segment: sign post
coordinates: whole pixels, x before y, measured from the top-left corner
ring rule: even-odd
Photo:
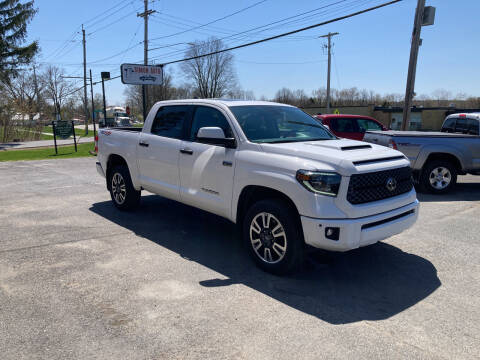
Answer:
[[[56,130],[55,121],[52,121],[52,126],[53,130],[54,140],[55,152],[57,156],[58,153],[57,147],[56,134]]]
[[[107,123],[106,105],[105,92],[104,81],[110,79],[110,72],[101,72],[102,87],[103,99],[103,106],[104,122],[105,127]]]
[[[72,119],[71,123],[73,134],[74,140],[75,152],[77,152],[77,148],[76,137],[74,123]]]
[[[75,137],[74,138],[75,151],[77,152],[77,147],[75,130],[73,121],[58,120],[52,122],[53,132],[54,137],[55,151],[57,155],[58,153],[57,142],[57,136],[61,139],[67,139],[71,136]]]

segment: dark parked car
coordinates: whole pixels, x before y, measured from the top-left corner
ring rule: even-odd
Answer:
[[[388,129],[375,119],[367,116],[338,114],[329,114],[325,115],[315,115],[314,117],[322,122],[322,124],[327,125],[334,134],[339,137],[356,140],[363,140],[366,131],[386,131]]]

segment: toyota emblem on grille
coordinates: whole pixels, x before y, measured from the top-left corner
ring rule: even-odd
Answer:
[[[393,192],[397,187],[397,180],[394,178],[391,177],[387,179],[386,184],[386,188],[391,192]]]

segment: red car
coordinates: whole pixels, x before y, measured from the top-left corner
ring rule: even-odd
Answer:
[[[389,130],[375,119],[367,116],[355,115],[333,114],[328,114],[324,115],[315,115],[314,117],[329,127],[332,132],[338,137],[356,140],[363,140],[365,132],[370,130],[383,131]]]

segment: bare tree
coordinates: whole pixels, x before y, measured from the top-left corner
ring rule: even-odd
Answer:
[[[438,89],[432,92],[432,96],[437,102],[437,106],[447,106],[449,102],[452,98],[452,94],[450,91],[443,89]]]
[[[45,97],[52,101],[56,113],[58,117],[61,112],[62,106],[68,97],[72,94],[73,86],[63,78],[64,74],[63,70],[55,66],[49,66],[42,75],[41,80],[44,90]]]
[[[38,90],[36,72],[31,69],[27,69],[17,70],[12,76],[1,78],[0,87],[2,90],[2,97],[9,110],[13,113],[3,118],[2,123],[4,142],[7,138],[30,139],[35,140],[39,138],[41,126],[36,120],[38,120],[44,104]]]
[[[228,92],[227,96],[232,99],[245,100],[255,100],[256,98],[254,92],[250,90],[243,90],[240,88],[236,88],[238,89],[233,89]]]
[[[292,90],[289,89],[285,87],[282,88],[276,92],[274,99],[274,101],[281,103],[292,104],[294,104],[295,100],[295,96]]]
[[[34,114],[40,110],[39,97],[36,79],[34,73],[27,70],[19,71],[15,78],[7,78],[2,81],[1,84],[5,91],[8,97],[13,103],[17,109],[17,111],[27,114]]]
[[[236,78],[233,63],[233,55],[227,51],[193,59],[182,63],[181,68],[187,79],[192,82],[195,95],[204,98],[218,98],[227,94],[229,90],[236,88]],[[206,41],[197,41],[191,44],[185,55],[188,58],[195,57],[219,51],[225,49],[225,44],[220,40],[215,38],[211,38]]]

